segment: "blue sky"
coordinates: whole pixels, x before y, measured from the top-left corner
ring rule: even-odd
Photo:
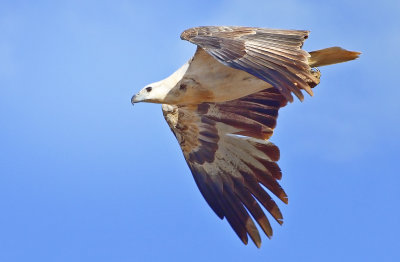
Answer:
[[[399,261],[400,233],[400,178],[398,170],[399,155],[400,113],[398,78],[400,35],[400,1],[184,1],[60,1],[12,1],[2,0],[0,8],[0,261],[315,261]],[[289,206],[281,205],[285,220],[282,227],[274,223],[274,236],[272,240],[263,237],[263,247],[259,250],[251,243],[244,247],[226,221],[220,221],[202,198],[193,180],[175,139],[164,120],[159,105],[143,104],[131,107],[130,96],[146,85],[166,77],[192,56],[196,47],[178,38],[183,29],[200,25],[239,25],[312,30],[304,48],[309,51],[336,45],[364,52],[360,60],[322,68],[322,79],[313,98],[307,97],[303,104],[297,101],[281,110],[276,131],[271,140],[281,148],[280,165],[284,173],[282,183],[289,196]]]

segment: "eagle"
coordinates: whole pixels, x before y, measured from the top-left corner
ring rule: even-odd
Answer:
[[[233,26],[202,26],[185,30],[180,37],[196,45],[197,49],[193,57],[174,73],[165,79],[146,86],[130,99],[132,104],[140,102],[157,103],[162,104],[162,112],[167,123],[178,141],[194,179],[201,193],[210,207],[220,219],[225,218],[243,243],[247,245],[249,236],[257,247],[261,247],[261,238],[256,222],[268,238],[272,238],[273,232],[265,210],[280,224],[284,223],[282,213],[271,194],[284,203],[288,203],[288,196],[278,182],[282,177],[282,172],[277,163],[280,157],[279,148],[269,140],[276,125],[279,109],[293,101],[293,94],[302,102],[304,98],[303,90],[312,97],[313,89],[320,81],[320,72],[317,67],[353,60],[359,57],[360,52],[348,51],[339,47],[333,47],[311,52],[302,49],[303,43],[308,37],[310,31],[300,30],[287,30]]]

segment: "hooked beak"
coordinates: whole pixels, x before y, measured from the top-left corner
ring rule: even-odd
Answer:
[[[134,95],[133,95],[131,99],[132,106],[133,105],[136,103],[141,102],[144,100],[142,99],[141,98],[138,94]]]
[[[133,105],[136,103],[137,103],[136,96],[137,95],[133,95],[131,99],[132,106]]]

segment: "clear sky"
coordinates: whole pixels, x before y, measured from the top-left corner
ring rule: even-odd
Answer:
[[[1,0],[0,9],[0,261],[266,261],[400,261],[400,209],[400,175],[398,169],[400,158],[400,90],[399,85],[400,1],[262,1],[37,1]],[[263,246],[259,250],[251,243],[243,245],[225,220],[219,220],[203,199],[195,184],[177,143],[164,120],[159,105],[141,104],[132,107],[130,100],[132,95],[147,84],[166,77],[192,56],[196,47],[178,38],[183,29],[200,25],[235,25],[312,30],[304,48],[309,51],[336,45],[364,52],[360,60],[322,68],[322,79],[313,98],[307,97],[303,104],[297,101],[281,110],[276,131],[271,140],[281,148],[282,184],[289,196],[289,206],[280,205],[285,219],[282,227],[273,222],[274,236],[270,241],[263,235]]]

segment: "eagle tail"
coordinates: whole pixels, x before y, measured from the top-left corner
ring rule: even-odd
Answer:
[[[309,52],[310,56],[308,62],[311,68],[312,67],[316,67],[334,64],[348,61],[353,60],[358,58],[361,53],[362,52],[350,51],[346,50],[341,48],[342,47],[329,47],[331,48],[327,48],[315,51]]]

